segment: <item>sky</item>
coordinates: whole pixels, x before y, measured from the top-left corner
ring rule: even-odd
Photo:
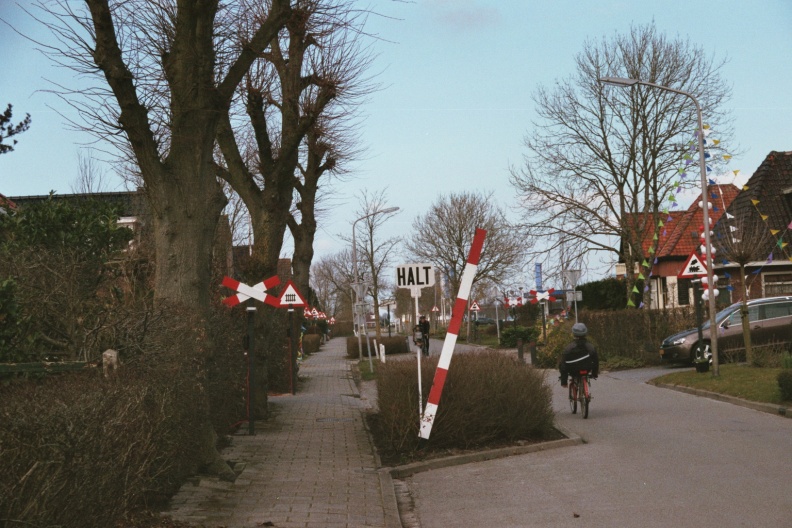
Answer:
[[[371,44],[378,55],[372,69],[381,88],[370,96],[363,108],[361,135],[365,152],[349,177],[332,183],[332,207],[320,225],[315,245],[317,259],[346,248],[362,193],[386,192],[388,205],[401,209],[385,226],[382,236],[410,236],[414,220],[445,194],[466,191],[492,192],[495,203],[516,221],[516,194],[509,182],[509,167],[519,167],[526,152],[523,141],[537,117],[531,93],[575,73],[574,59],[586,42],[629,32],[630,26],[653,24],[669,37],[688,39],[716,60],[728,59],[721,75],[732,87],[732,98],[725,105],[734,118],[734,149],[742,152],[731,160],[729,170],[740,170],[741,185],[772,150],[792,151],[792,0],[726,0],[710,2],[635,0],[424,0],[406,1],[372,0],[366,4],[383,16],[371,15],[367,31],[380,37]],[[15,119],[31,113],[32,128],[21,136],[14,152],[0,156],[0,193],[9,196],[71,193],[78,175],[78,154],[93,138],[69,129],[63,116],[74,116],[70,107],[47,90],[49,81],[75,84],[72,74],[40,55],[35,46],[0,23],[0,72],[0,104],[13,103]],[[28,36],[48,38],[40,26],[23,13],[19,3],[0,1],[0,17]],[[607,261],[587,272],[580,283],[614,273]],[[108,169],[105,191],[125,190]],[[533,284],[531,262],[526,267],[525,284]],[[98,156],[101,145],[91,151]]]

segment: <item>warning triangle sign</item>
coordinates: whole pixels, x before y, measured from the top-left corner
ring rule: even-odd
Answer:
[[[694,278],[706,275],[707,273],[707,268],[703,261],[694,250],[688,258],[681,271],[677,276],[679,278]]]
[[[480,308],[476,301],[473,301],[470,306],[470,311],[480,311]]]
[[[306,306],[306,302],[294,285],[292,281],[288,281],[278,300],[281,308],[301,307]]]

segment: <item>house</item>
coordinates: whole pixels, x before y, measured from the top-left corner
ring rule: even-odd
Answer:
[[[707,192],[712,198],[713,208],[710,213],[713,225],[711,241],[716,249],[713,272],[719,277],[717,306],[726,306],[742,299],[742,282],[738,265],[734,260],[734,249],[750,250],[752,257],[745,265],[748,298],[758,298],[778,295],[792,295],[792,151],[782,152],[774,151],[769,154],[742,189],[730,185],[709,184]],[[691,280],[677,278],[688,258],[701,245],[700,230],[703,225],[703,215],[698,203],[702,200],[700,194],[686,211],[671,212],[666,218],[657,242],[658,246],[647,282],[652,294],[651,309],[690,305],[693,298]],[[654,241],[654,229],[647,229],[642,244],[645,255]],[[626,271],[622,263],[617,275]]]
[[[743,250],[752,255],[746,265],[746,281],[749,299],[780,295],[792,295],[792,211],[792,151],[783,152],[771,151],[727,209],[728,214],[723,216],[715,227],[715,244],[723,247],[722,255],[727,255],[729,247]],[[728,278],[731,302],[741,301],[742,282],[737,264],[719,256],[715,271],[719,276]]]
[[[650,308],[659,309],[690,305],[693,299],[691,279],[678,279],[689,256],[701,246],[700,235],[703,224],[703,212],[699,204],[702,199],[700,193],[687,210],[670,212],[662,215],[660,230],[657,241],[657,246],[651,266],[651,274],[643,273],[646,277],[646,286],[650,287],[651,297]],[[713,206],[709,213],[712,224],[715,225],[738,194],[740,189],[730,184],[725,185],[709,184],[706,192],[712,199]],[[655,242],[655,231],[654,226],[646,230],[642,242],[643,255],[648,255]],[[617,275],[624,275],[625,271],[623,263],[621,269],[617,269]]]

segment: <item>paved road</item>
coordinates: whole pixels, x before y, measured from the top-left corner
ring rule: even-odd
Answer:
[[[593,384],[594,397],[589,420],[570,414],[565,393],[558,384],[556,373],[547,373],[553,388],[558,425],[583,437],[583,445],[420,473],[405,480],[415,501],[415,510],[423,528],[456,526],[479,527],[719,527],[792,527],[792,420],[645,384],[656,372],[645,370],[602,375]]]

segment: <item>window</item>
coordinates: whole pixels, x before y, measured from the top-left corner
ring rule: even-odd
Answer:
[[[792,294],[792,273],[767,273],[763,274],[764,290],[764,296],[768,297],[773,296],[787,295]]]
[[[677,298],[679,306],[684,306],[693,304],[691,297],[691,291],[692,286],[691,279],[678,279],[677,284]]]
[[[790,308],[792,308],[792,303],[786,302],[781,303],[776,303],[765,305],[764,310],[764,319],[771,319],[781,317],[786,317],[790,315]]]

